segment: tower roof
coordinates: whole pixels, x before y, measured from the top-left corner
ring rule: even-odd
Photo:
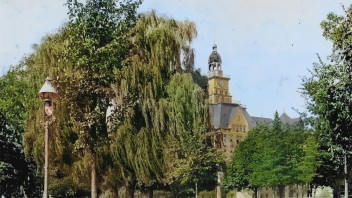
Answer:
[[[214,44],[212,53],[210,55],[208,60],[208,64],[210,65],[214,63],[221,63],[222,61],[221,62],[221,57],[219,53],[217,51],[217,46],[218,45]]]

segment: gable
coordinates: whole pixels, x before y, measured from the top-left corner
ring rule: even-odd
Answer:
[[[246,132],[248,131],[250,127],[249,120],[247,120],[247,116],[245,115],[245,111],[242,107],[238,106],[231,117],[229,121],[228,127],[232,129],[232,131],[237,132]]]

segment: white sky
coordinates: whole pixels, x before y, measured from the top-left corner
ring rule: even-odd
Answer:
[[[301,76],[308,75],[307,69],[312,68],[312,63],[317,61],[316,52],[324,59],[331,51],[331,44],[322,37],[322,31],[320,27],[320,22],[325,19],[329,11],[344,15],[341,4],[347,8],[351,1],[345,0],[225,0],[145,0],[140,8],[140,12],[149,11],[154,8],[158,14],[182,20],[188,19],[196,23],[198,31],[198,36],[193,44],[196,52],[196,67],[202,69],[203,73],[207,73],[208,68],[207,61],[212,49],[212,45],[216,43],[223,62],[223,73],[231,76],[230,91],[234,99],[239,100],[246,106],[249,113],[254,116],[273,117],[273,113],[277,110],[280,115],[284,110],[291,118],[298,115],[291,109],[294,108],[304,112],[304,101],[298,92],[301,82]],[[67,19],[67,9],[64,5],[65,0],[50,1],[46,0],[0,0],[0,77],[8,70],[9,66],[17,64],[25,54],[32,52],[31,48],[32,44],[39,44],[44,35],[54,33]]]

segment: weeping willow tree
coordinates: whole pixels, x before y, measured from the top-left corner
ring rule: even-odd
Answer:
[[[155,12],[140,15],[135,27],[130,32],[130,37],[132,44],[132,49],[126,67],[116,71],[117,83],[113,86],[115,94],[115,106],[113,120],[113,140],[111,148],[114,153],[114,161],[116,165],[122,167],[119,173],[125,182],[126,197],[133,197],[133,188],[137,185],[143,191],[147,191],[152,197],[152,190],[164,185],[169,185],[175,182],[175,176],[179,179],[183,176],[174,172],[180,171],[180,166],[188,166],[183,164],[173,164],[178,159],[184,162],[200,148],[205,148],[203,136],[207,129],[207,115],[204,92],[194,83],[191,76],[182,73],[193,68],[193,51],[191,43],[196,34],[196,29],[194,23],[187,21],[181,22],[171,19],[157,16]],[[192,97],[192,100],[182,101],[182,97]],[[182,91],[183,95],[181,98],[173,97]],[[179,91],[173,86],[183,85]]]
[[[200,189],[205,190],[213,190],[216,184],[215,178],[218,166],[221,162],[215,150],[208,145],[206,139],[206,134],[208,131],[208,105],[206,101],[206,93],[194,81],[191,74],[182,74],[173,76],[167,88],[167,97],[162,101],[164,108],[164,115],[168,128],[163,146],[165,163],[165,180],[171,187],[173,196],[178,197],[187,196],[181,189],[193,188],[196,182]]]

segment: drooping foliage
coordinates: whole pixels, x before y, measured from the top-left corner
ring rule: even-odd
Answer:
[[[196,34],[194,24],[188,21],[180,22],[170,19],[157,16],[155,12],[139,15],[137,23],[130,33],[132,45],[132,50],[127,66],[117,72],[117,82],[114,86],[115,96],[115,107],[112,119],[116,130],[112,146],[115,153],[115,162],[124,168],[119,172],[131,186],[138,185],[143,188],[153,189],[172,184],[176,181],[180,182],[181,174],[180,167],[185,168],[182,176],[189,176],[201,162],[201,157],[210,158],[204,162],[208,166],[215,157],[206,147],[204,137],[207,130],[207,111],[204,92],[194,82],[192,76],[181,73],[188,71],[182,63],[184,59],[183,55],[188,53],[192,39]],[[185,159],[193,155],[198,161],[186,161]],[[183,177],[185,183],[193,179]],[[204,155],[207,151],[209,156]],[[195,167],[190,166],[189,162]]]
[[[208,110],[204,92],[193,80],[191,74],[181,74],[173,77],[167,89],[168,97],[165,102],[167,107],[165,112],[168,126],[168,134],[165,147],[167,173],[166,177],[168,182],[172,184],[176,184],[182,186],[193,186],[196,181],[200,189],[213,189],[216,184],[215,178],[220,160],[217,156],[215,151],[206,144],[206,134],[208,131]]]
[[[206,79],[198,71],[194,71],[194,54],[191,43],[196,34],[195,24],[188,21],[181,22],[158,16],[153,12],[140,15],[137,20],[135,11],[140,1],[91,1],[82,4],[76,1],[68,1],[70,20],[55,34],[44,37],[41,44],[34,46],[34,52],[24,60],[24,74],[29,91],[27,116],[24,138],[25,153],[37,163],[39,174],[43,169],[44,132],[42,122],[44,114],[41,101],[37,97],[37,93],[47,76],[51,76],[60,96],[55,102],[55,120],[49,128],[50,133],[49,154],[49,190],[51,195],[70,197],[88,196],[89,190],[93,198],[100,192],[109,191],[116,197],[121,186],[125,187],[126,197],[132,197],[136,188],[144,192],[151,192],[155,189],[172,189],[176,197],[183,196],[184,191],[192,189],[196,181],[201,188],[211,188],[214,183],[217,160],[217,154],[206,144],[205,134],[208,130],[208,112],[206,100]]]

